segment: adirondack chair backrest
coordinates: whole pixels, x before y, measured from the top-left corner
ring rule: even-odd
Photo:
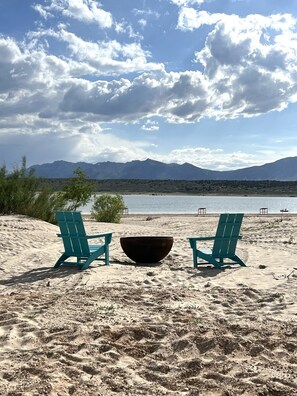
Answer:
[[[235,253],[237,242],[239,238],[240,230],[243,218],[243,214],[221,214],[220,217],[213,246],[212,253],[214,257],[223,258],[232,257]]]
[[[56,217],[60,229],[65,251],[65,253],[71,256],[82,257],[88,257],[90,254],[89,246],[87,241],[85,229],[83,223],[82,217],[80,212],[57,212]]]

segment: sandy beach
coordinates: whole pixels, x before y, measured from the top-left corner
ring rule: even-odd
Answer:
[[[113,238],[110,247],[110,266],[94,262],[88,270],[82,271],[65,266],[53,271],[53,266],[63,250],[61,240],[57,237],[58,227],[38,220],[20,216],[0,216],[1,263],[0,268],[0,395],[26,396],[31,395],[73,396],[96,395],[157,395],[208,395],[232,396],[265,395],[290,396],[297,395],[297,260],[297,217],[287,214],[282,218],[278,216],[245,216],[241,231],[243,237],[236,251],[248,267],[230,266],[221,271],[208,267],[193,269],[192,254],[187,237],[215,235],[218,216],[139,216],[127,215],[119,224],[97,223],[85,218],[85,226],[89,234],[112,230]],[[136,265],[122,251],[119,240],[121,236],[167,235],[174,236],[174,244],[168,256],[157,265]]]

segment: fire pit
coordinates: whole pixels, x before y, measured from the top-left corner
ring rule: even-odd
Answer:
[[[165,258],[170,251],[172,247],[173,243],[173,237],[163,236],[138,236],[136,237],[124,237],[120,238],[120,243],[123,250],[128,257],[132,260],[137,263],[156,263]]]

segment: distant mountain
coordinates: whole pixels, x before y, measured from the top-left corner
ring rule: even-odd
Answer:
[[[48,178],[68,178],[73,176],[74,170],[80,167],[90,179],[96,179],[100,180],[109,179],[140,179],[163,180],[266,180],[289,181],[297,181],[297,157],[290,157],[260,166],[256,166],[230,171],[214,171],[200,168],[188,163],[180,165],[175,163],[167,164],[149,159],[142,161],[133,161],[125,163],[103,162],[92,164],[81,162],[74,163],[63,161],[57,161],[50,163],[39,165],[35,165],[30,168],[34,168],[36,176]]]

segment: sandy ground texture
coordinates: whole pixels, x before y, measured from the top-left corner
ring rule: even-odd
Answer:
[[[97,223],[85,218],[85,226],[89,234],[111,230],[113,238],[110,248],[110,266],[94,263],[85,272],[65,266],[53,271],[53,266],[63,250],[61,241],[56,235],[58,228],[50,224],[21,216],[0,216],[0,244],[1,248],[0,279],[0,395],[73,395],[77,396],[92,395],[157,395],[218,395],[223,396],[254,395],[297,396],[297,327],[296,323],[297,269],[297,217],[288,214],[282,219],[278,216],[245,216],[242,227],[243,238],[238,245],[237,253],[246,262],[247,267],[229,266],[222,271],[206,267],[195,270],[192,263],[192,254],[187,237],[215,235],[218,216],[125,216],[120,224]],[[156,265],[136,265],[123,253],[119,241],[120,236],[169,235],[174,237],[174,244],[168,256]]]

